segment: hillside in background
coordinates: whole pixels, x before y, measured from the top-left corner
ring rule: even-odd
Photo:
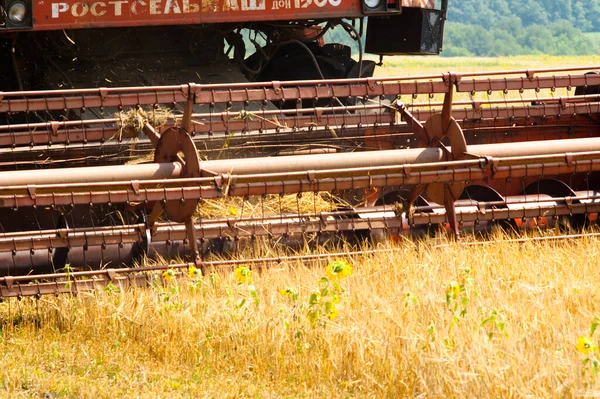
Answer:
[[[600,32],[600,3],[596,0],[495,0],[491,1],[471,0],[449,0],[449,19],[454,22],[488,27],[491,22],[506,19],[518,19],[523,26],[540,25],[545,26],[560,20],[565,20],[585,32]]]
[[[443,56],[490,57],[520,55],[538,55],[542,54],[558,56],[600,55],[600,0],[449,0],[449,10],[445,33]],[[326,36],[326,40],[349,45],[354,53],[358,53],[358,46],[339,25]]]
[[[597,54],[600,49],[600,36],[595,32],[600,32],[600,2],[596,0],[497,0],[490,1],[471,0],[450,0],[443,56],[498,56],[532,54],[569,55],[588,55]]]

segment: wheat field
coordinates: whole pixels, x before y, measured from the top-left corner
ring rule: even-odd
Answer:
[[[600,240],[590,237],[575,240],[512,242],[502,233],[496,233],[490,245],[460,245],[437,238],[426,241],[404,241],[379,244],[380,253],[335,257],[309,263],[285,261],[263,269],[238,268],[213,270],[202,276],[192,269],[187,276],[148,288],[123,290],[115,286],[79,295],[3,301],[0,305],[0,398],[470,398],[553,398],[600,397],[598,350],[600,315]],[[600,58],[514,57],[503,59],[390,58],[378,75],[414,75],[459,70],[517,69],[582,64],[600,64]],[[350,248],[307,248],[300,253],[348,252]],[[278,256],[277,248],[260,248],[267,256]]]
[[[586,56],[576,57],[537,55],[535,56],[516,56],[492,58],[481,57],[477,58],[469,57],[458,57],[452,58],[423,56],[419,57],[399,56],[385,58],[382,66],[376,69],[375,75],[379,77],[392,76],[424,76],[439,75],[448,72],[454,72],[464,74],[475,72],[504,71],[521,71],[529,69],[536,70],[554,68],[582,66],[589,66],[591,70],[600,70],[600,56]],[[570,91],[564,88],[559,88],[555,90],[542,90],[538,93],[534,90],[526,90],[522,93],[511,91],[506,94],[499,91],[489,94],[485,92],[469,93],[455,93],[453,101],[470,101],[474,100],[484,102],[498,100],[522,100],[525,106],[533,100],[548,98],[568,97],[574,95],[574,88]],[[440,107],[444,97],[441,93],[430,97],[426,94],[416,96],[402,96],[400,100],[409,106],[414,103],[434,104],[438,103]],[[513,79],[518,75],[512,75]]]
[[[434,56],[396,56],[384,58],[384,64],[376,70],[375,76],[411,76],[439,74],[450,71],[463,73],[474,72],[534,69],[542,69],[575,66],[600,66],[600,56],[581,56],[577,57],[565,56],[536,55],[534,56],[513,56],[492,58],[488,57],[456,57],[450,58]],[[377,61],[376,57],[372,59]]]
[[[574,241],[511,243],[498,234],[496,244],[484,246],[438,245],[441,241],[389,243],[379,254],[329,260],[308,265],[293,261],[246,273],[220,270],[201,277],[196,275],[147,289],[121,290],[116,287],[87,294],[6,301],[0,305],[2,344],[0,382],[3,397],[86,398],[224,398],[288,398],[513,397],[592,397],[600,395],[595,359],[598,336],[589,332],[600,313],[598,253],[600,241],[589,238]],[[330,276],[331,265],[336,260],[347,268],[349,276]],[[592,344],[582,351],[577,342],[587,336]]]

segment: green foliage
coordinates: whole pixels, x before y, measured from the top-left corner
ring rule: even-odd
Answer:
[[[467,314],[467,307],[472,296],[477,294],[472,288],[473,284],[473,279],[471,276],[471,272],[470,268],[466,268],[463,275],[461,277],[460,282],[454,281],[450,282],[446,290],[446,304],[448,308],[452,313],[453,317],[453,323],[458,324],[459,320]]]
[[[338,305],[341,299],[341,296],[345,290],[340,285],[337,281],[333,281],[323,276],[319,281],[320,288],[319,292],[315,292],[310,295],[307,316],[313,327],[317,325],[325,327],[327,323],[326,320],[333,320],[337,317],[338,311]]]
[[[600,3],[580,0],[561,1],[557,0],[495,0],[491,2],[484,2],[477,0],[449,1],[449,15],[445,34],[444,51],[442,55],[451,57],[458,56],[500,56],[538,54],[561,55],[587,55],[597,53],[600,48],[600,39],[594,32],[600,32]]]
[[[590,55],[600,53],[600,2],[579,0],[497,0],[491,1],[469,0],[450,0],[449,5],[448,18],[445,31],[443,57],[470,57],[475,56],[488,57],[543,54],[564,56],[573,55]],[[337,26],[324,37],[326,41],[332,43],[340,43],[350,46],[354,54],[358,53],[358,45],[341,26]]]
[[[504,337],[508,337],[508,334],[505,330],[505,324],[502,310],[493,309],[489,317],[485,318],[480,324],[480,327],[486,328],[489,340],[493,339],[495,334],[500,334],[504,336]]]
[[[540,25],[531,25],[524,28],[517,19],[509,19],[499,23],[490,28],[486,28],[476,25],[467,25],[449,22],[446,31],[444,56],[501,56],[535,54],[568,55],[583,55],[596,53],[600,49],[597,41],[592,40],[585,34],[565,20],[557,21],[546,26]]]
[[[581,371],[583,379],[587,378],[587,384],[593,385],[600,371],[600,361],[597,356],[599,350],[593,339],[594,333],[600,325],[600,318],[596,317],[591,324],[589,336],[582,336],[577,339],[576,348],[582,357],[582,367]]]
[[[449,20],[463,24],[487,27],[506,18],[517,19],[525,27],[536,25],[547,26],[552,23],[564,19],[570,26],[575,26],[585,32],[600,32],[600,2],[585,0],[496,0],[492,1],[470,0],[450,0],[449,5]]]

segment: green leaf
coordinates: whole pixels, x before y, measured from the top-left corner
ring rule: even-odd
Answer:
[[[480,327],[484,327],[486,324],[491,322],[492,321],[492,317],[489,317],[485,319],[480,323]]]
[[[250,294],[254,297],[258,296],[257,295],[256,287],[253,285],[248,285],[247,288]]]
[[[319,303],[319,295],[315,293],[312,293],[309,299],[309,303],[310,305],[314,305]]]
[[[240,308],[245,304],[246,300],[246,298],[242,298],[236,303],[235,307],[239,309]]]
[[[319,318],[319,310],[313,310],[315,311],[310,311],[307,313],[307,317],[311,323],[313,327],[315,326]]]
[[[600,324],[600,318],[596,317],[593,323],[592,322],[591,328],[590,337],[593,336],[594,333]]]
[[[256,288],[254,285],[248,285],[248,290],[250,293],[256,306],[258,306],[260,302],[260,298],[259,300],[257,293]]]

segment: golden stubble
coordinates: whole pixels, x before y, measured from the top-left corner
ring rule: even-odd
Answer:
[[[0,306],[3,345],[0,380],[4,394],[13,397],[234,397],[419,397],[567,397],[595,394],[600,387],[576,346],[578,337],[587,335],[595,316],[600,315],[597,285],[600,275],[598,265],[599,241],[589,238],[574,241],[507,243],[499,233],[494,244],[484,246],[436,245],[444,240],[387,244],[383,253],[345,258],[354,272],[339,283],[340,293],[335,318],[322,317],[314,324],[308,316],[310,296],[322,289],[327,266],[337,259],[306,265],[300,262],[286,262],[252,272],[252,279],[239,283],[233,270],[219,270],[201,277],[187,277],[162,286],[130,290],[112,289],[79,295],[5,301]]]

